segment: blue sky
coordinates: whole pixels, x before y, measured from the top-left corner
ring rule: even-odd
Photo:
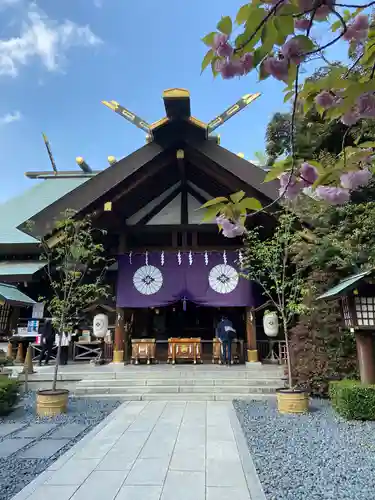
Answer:
[[[243,2],[220,0],[177,2],[173,0],[127,0],[39,0],[36,4],[25,0],[0,0],[0,135],[1,169],[0,201],[10,198],[35,182],[24,177],[26,170],[50,170],[50,166],[41,135],[44,131],[49,138],[58,169],[76,169],[75,156],[83,156],[94,169],[106,168],[108,154],[121,158],[143,145],[145,141],[144,133],[101,105],[101,99],[116,100],[151,123],[165,115],[161,93],[165,88],[182,87],[191,90],[192,115],[208,122],[246,93],[261,92],[262,96],[220,129],[222,145],[235,152],[243,152],[248,159],[254,158],[254,152],[264,150],[265,128],[273,113],[286,108],[283,103],[282,84],[272,79],[259,83],[255,73],[245,78],[230,81],[214,80],[209,71],[200,76],[200,64],[206,49],[199,39],[214,28],[222,15],[234,15]]]

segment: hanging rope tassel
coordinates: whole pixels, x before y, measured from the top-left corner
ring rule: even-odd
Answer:
[[[183,311],[186,312],[187,308],[187,302],[185,297],[183,300]]]

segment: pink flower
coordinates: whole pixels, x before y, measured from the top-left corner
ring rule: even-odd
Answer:
[[[335,98],[330,92],[326,91],[321,91],[315,98],[315,100],[316,104],[324,108],[324,109],[328,109],[332,107],[335,103]]]
[[[350,200],[350,195],[349,190],[338,187],[318,186],[315,192],[319,198],[333,205],[342,205],[346,203]]]
[[[310,24],[310,20],[309,19],[301,18],[300,19],[296,19],[294,24],[296,29],[300,31],[305,31],[309,28]]]
[[[366,186],[370,181],[372,177],[372,173],[367,169],[361,169],[363,170],[352,171],[342,174],[340,177],[341,186],[346,189],[352,190],[356,190],[360,187]]]
[[[351,42],[360,43],[365,41],[368,35],[369,23],[368,16],[363,14],[359,14],[354,20],[351,24],[347,26],[347,31],[343,34],[343,39]]]
[[[223,79],[230,79],[236,76],[242,76],[244,73],[243,65],[241,61],[238,59],[233,61],[229,60],[228,60],[224,62],[220,71],[221,75]]]
[[[371,118],[375,117],[375,95],[372,93],[368,92],[361,95],[357,100],[358,111],[362,119],[363,118]]]
[[[243,235],[245,231],[245,227],[238,221],[234,222],[234,223],[227,219],[225,216],[222,215],[216,218],[217,223],[222,229],[223,236],[229,238],[234,238]]]
[[[304,186],[302,182],[299,182],[296,176],[288,172],[282,174],[280,178],[279,196],[285,196],[285,198],[292,200],[296,198],[300,193]]]
[[[243,74],[248,74],[253,67],[253,62],[254,58],[252,53],[245,53],[240,59],[243,69]]]
[[[227,63],[227,60],[222,58],[218,59],[216,59],[214,63],[214,68],[217,73],[221,73],[222,70]]]
[[[281,52],[285,59],[290,60],[294,63],[298,65],[299,64],[303,61],[304,57],[303,56],[303,51],[300,45],[300,42],[298,38],[292,38],[286,42],[281,48]]]
[[[317,169],[313,166],[306,162],[301,165],[301,167],[299,173],[303,183],[304,187],[308,187],[314,184],[318,177],[318,173]]]
[[[233,53],[233,47],[229,44],[228,40],[229,38],[227,35],[223,34],[215,34],[214,41],[212,45],[212,47],[215,53],[220,57],[230,57]]]
[[[351,126],[357,123],[360,118],[360,116],[359,111],[357,107],[353,107],[342,116],[340,120],[344,125]]]
[[[323,20],[327,18],[328,16],[332,11],[332,7],[331,7],[328,5],[321,5],[316,11],[314,17],[314,19],[321,20]]]
[[[274,57],[269,57],[264,61],[263,66],[264,70],[278,80],[281,81],[287,82],[288,78],[288,61],[285,59],[277,59]]]

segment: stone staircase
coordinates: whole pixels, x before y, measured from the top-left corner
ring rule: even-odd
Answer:
[[[276,389],[284,386],[283,371],[280,366],[256,365],[233,367],[216,366],[208,367],[204,365],[200,366],[179,365],[175,366],[127,366],[112,372],[102,373],[101,378],[98,372],[93,378],[89,375],[76,384],[74,392],[76,396],[101,398],[105,397],[123,400],[156,400],[217,401],[239,399],[261,399],[274,396]]]

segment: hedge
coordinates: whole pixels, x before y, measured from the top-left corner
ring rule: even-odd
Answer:
[[[0,377],[0,415],[6,415],[10,413],[15,405],[18,401],[19,397],[19,382],[15,380],[11,379],[5,378]]]
[[[350,380],[342,380],[340,381],[334,381],[329,383],[329,394],[333,407],[338,414],[349,420],[375,420],[375,385],[368,385],[362,384],[358,381]]]

